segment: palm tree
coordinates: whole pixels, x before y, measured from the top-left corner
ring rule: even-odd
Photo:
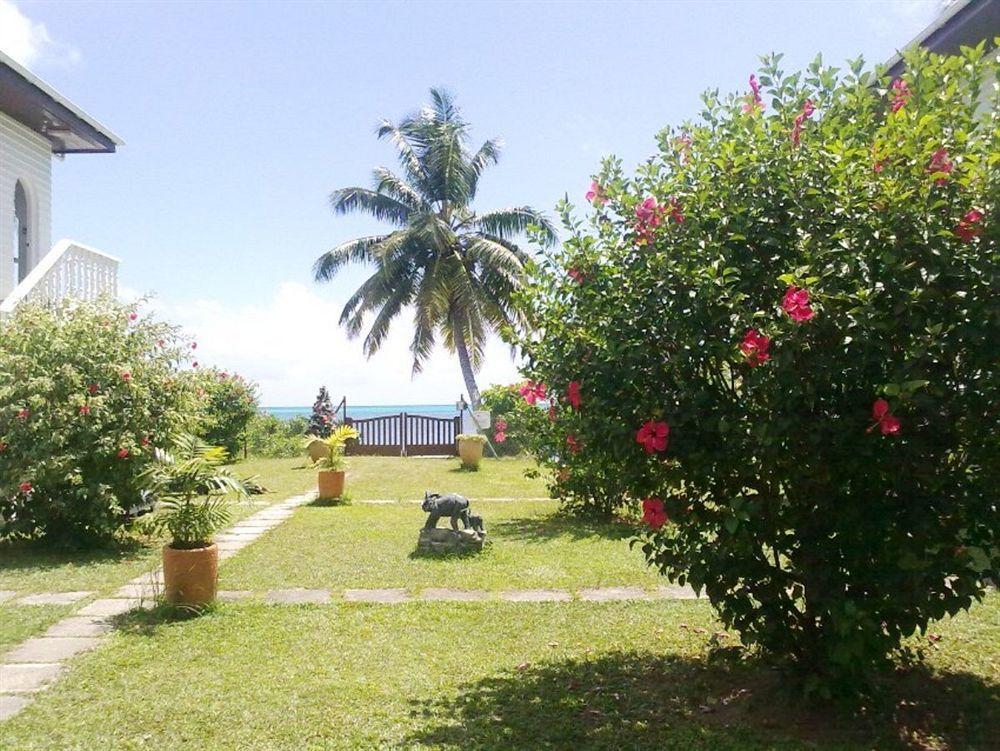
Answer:
[[[484,345],[490,333],[519,319],[511,297],[518,288],[527,255],[513,241],[533,226],[542,242],[551,245],[557,240],[554,228],[544,215],[528,206],[517,206],[478,214],[471,208],[482,172],[499,159],[500,141],[488,140],[473,154],[468,147],[468,127],[447,91],[431,89],[431,103],[397,124],[384,119],[377,127],[377,136],[394,144],[402,171],[401,176],[381,166],[373,171],[373,189],[350,187],[334,191],[329,198],[335,214],[362,211],[396,226],[391,232],[352,239],[322,254],[313,265],[316,281],[329,281],[344,265],[353,262],[375,265],[375,271],[346,302],[339,320],[352,338],[360,334],[370,313],[375,314],[364,341],[364,353],[369,357],[379,350],[395,317],[409,307],[414,311],[414,333],[410,346],[414,374],[419,372],[440,336],[447,349],[457,354],[469,397],[474,406],[481,400],[474,376],[482,362]]]

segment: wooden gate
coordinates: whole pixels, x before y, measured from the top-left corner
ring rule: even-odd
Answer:
[[[434,417],[401,413],[396,415],[389,415],[360,419],[346,418],[344,423],[354,427],[359,433],[359,439],[349,442],[346,451],[348,455],[410,456],[447,455],[452,456],[457,455],[457,436],[461,430],[461,418],[457,416],[451,417]]]

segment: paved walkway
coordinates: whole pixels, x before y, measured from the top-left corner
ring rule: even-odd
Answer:
[[[35,694],[49,687],[65,669],[65,662],[76,655],[95,648],[111,628],[110,618],[135,608],[152,605],[163,587],[163,570],[159,568],[134,579],[119,589],[112,597],[94,600],[53,625],[41,636],[30,638],[4,654],[0,663],[0,721],[8,718],[29,704]],[[219,559],[225,560],[291,516],[297,507],[312,500],[314,494],[310,492],[269,506],[236,524],[215,538],[219,548]],[[92,592],[68,592],[33,594],[17,597],[16,593],[3,592],[3,599],[25,605],[72,604],[90,596]]]

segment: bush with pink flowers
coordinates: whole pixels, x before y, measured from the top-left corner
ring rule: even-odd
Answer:
[[[249,422],[258,412],[258,389],[256,384],[246,380],[243,376],[216,368],[203,368],[193,372],[194,385],[199,405],[199,424],[196,434],[210,445],[224,447],[231,456],[237,456],[244,449]]]
[[[630,177],[610,158],[592,184],[587,218],[562,205],[567,240],[560,250],[540,255],[522,299],[529,325],[519,343],[526,358],[525,376],[555,404],[538,458],[561,471],[560,489],[573,505],[606,511],[629,509],[647,522],[638,542],[652,566],[707,595],[727,625],[739,630],[744,643],[791,659],[827,685],[857,688],[912,634],[933,620],[966,608],[983,595],[985,579],[1000,568],[998,496],[1000,485],[1000,220],[1000,125],[996,89],[998,62],[978,49],[948,59],[915,52],[898,82],[865,70],[860,60],[841,73],[816,61],[806,71],[787,76],[768,58],[746,91],[726,97],[706,93],[701,120],[659,133],[659,152]]]
[[[80,546],[111,539],[131,510],[142,502],[140,475],[152,460],[153,448],[168,443],[173,435],[193,427],[196,407],[191,379],[181,373],[189,349],[173,327],[139,316],[135,307],[104,301],[52,308],[35,305],[19,306],[12,318],[0,324],[0,537],[45,537],[52,541]]]

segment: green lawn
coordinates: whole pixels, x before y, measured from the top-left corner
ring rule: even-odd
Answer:
[[[629,548],[628,541],[635,531],[622,524],[590,522],[557,513],[556,501],[474,502],[473,509],[483,516],[492,545],[473,557],[416,556],[417,535],[427,516],[416,504],[317,506],[301,507],[290,520],[222,565],[219,585],[225,589],[263,589],[296,587],[341,589],[379,587],[448,587],[464,589],[572,588],[615,585],[654,585],[667,583],[646,566],[640,552]]]
[[[4,652],[22,641],[43,631],[66,615],[75,606],[35,605],[17,605],[7,602],[0,604],[0,653]]]
[[[25,593],[60,591],[90,591],[106,593],[123,585],[129,580],[158,566],[163,539],[150,539],[138,536],[127,536],[117,546],[91,551],[57,550],[43,543],[25,542],[0,542],[0,588]],[[234,465],[234,470],[241,476],[260,475],[259,481],[271,492],[251,498],[258,503],[233,504],[233,522],[261,510],[260,502],[273,503],[309,489],[315,484],[314,472],[306,469],[303,459],[253,459]]]
[[[532,460],[516,457],[496,459],[484,458],[479,471],[462,470],[459,458],[393,457],[347,457],[348,463],[346,493],[354,499],[414,500],[422,497],[425,490],[436,492],[456,492],[474,499],[491,498],[544,498],[549,496],[544,478],[525,478],[524,472],[536,466]]]
[[[298,606],[224,605],[199,618],[173,623],[134,623],[115,634],[104,648],[79,658],[68,675],[2,728],[5,750],[116,749],[290,749],[671,749],[723,751],[943,748],[970,750],[994,748],[1000,717],[995,656],[984,662],[979,656],[996,652],[1000,598],[994,594],[988,603],[940,628],[943,637],[928,666],[893,680],[887,710],[857,721],[827,705],[807,709],[779,673],[744,662],[709,660],[708,647],[716,626],[706,603],[672,602],[522,604],[502,603]]]

